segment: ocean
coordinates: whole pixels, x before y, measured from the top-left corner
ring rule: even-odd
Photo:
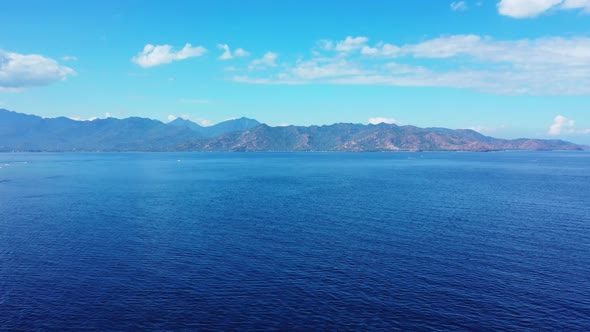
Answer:
[[[0,331],[24,330],[78,331],[85,330],[218,330],[361,331],[368,330],[455,331],[492,330],[515,331],[590,331],[590,152],[533,152],[441,153],[0,153]]]

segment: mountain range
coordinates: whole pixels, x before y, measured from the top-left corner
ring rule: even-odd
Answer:
[[[588,147],[560,140],[519,139],[509,140],[490,137],[468,129],[424,128],[383,123],[372,125],[341,123],[319,126],[294,126],[272,127],[252,119],[242,118],[225,121],[213,126],[204,127],[188,120],[179,119],[166,123],[150,119],[135,117],[123,119],[109,118],[90,121],[77,121],[65,117],[45,118],[0,109],[0,151],[53,151],[57,152],[76,151],[356,151],[487,151],[510,150],[588,150]]]

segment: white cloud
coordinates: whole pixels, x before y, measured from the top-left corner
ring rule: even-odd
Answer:
[[[590,0],[564,0],[560,8],[565,10],[570,9],[584,9],[585,12],[588,12],[590,9]]]
[[[99,118],[97,117],[83,118],[79,116],[74,116],[70,117],[67,117],[71,120],[78,121],[93,121]]]
[[[552,7],[562,2],[562,0],[502,0],[497,4],[498,10],[501,15],[508,16],[515,18],[525,18],[538,16],[548,10]]]
[[[395,57],[399,55],[401,50],[400,47],[390,44],[386,44],[380,43],[376,47],[370,48],[372,47],[364,46],[361,50],[361,54],[367,55],[371,55],[385,57]]]
[[[313,79],[331,77],[350,76],[364,74],[365,72],[343,59],[331,60],[333,59],[325,59],[321,60],[315,59],[317,60],[306,61],[298,63],[291,71],[292,75],[298,78],[307,79]]]
[[[361,54],[368,55],[375,55],[379,54],[379,50],[378,48],[374,48],[367,46],[363,46],[363,47],[361,50]]]
[[[245,50],[241,48],[237,48],[234,52],[234,56],[237,57],[246,57],[250,55],[250,53]]]
[[[551,11],[566,10],[581,9],[585,12],[590,12],[590,0],[501,0],[497,5],[499,13],[502,15],[520,19],[521,18],[531,18],[536,17],[546,12]]]
[[[482,48],[488,40],[476,35],[451,35],[427,40],[416,44],[408,44],[400,46],[386,43],[378,43],[375,47],[365,46],[361,47],[361,54],[392,58],[406,56],[413,56],[419,58],[446,58],[456,56],[462,54],[469,54],[474,55],[478,53],[482,53],[488,50]]]
[[[233,76],[234,81],[259,84],[308,84],[312,83],[331,84],[383,85],[468,88],[485,92],[501,94],[558,95],[590,95],[590,38],[582,37],[552,37],[533,39],[509,40],[495,40],[489,37],[474,35],[452,35],[427,40],[414,44],[397,45],[380,42],[373,46],[365,45],[354,52],[340,53],[326,56],[314,49],[311,59],[299,59],[291,64],[285,63],[274,71],[269,71],[252,76]],[[430,59],[421,66],[415,65],[417,59]],[[324,44],[337,45],[331,41],[323,41]]]
[[[347,52],[359,49],[363,47],[368,40],[368,38],[366,37],[354,37],[348,36],[345,40],[340,42],[336,44],[335,49],[337,51],[343,52]]]
[[[249,67],[250,70],[269,67],[277,67],[276,60],[278,58],[278,54],[273,52],[266,52],[262,58],[252,61]]]
[[[368,122],[371,124],[375,124],[374,125],[382,123],[389,124],[396,124],[398,123],[397,120],[393,119],[394,118],[378,117],[371,117],[373,118],[369,118]]]
[[[217,44],[218,48],[223,50],[224,51],[220,57],[218,58],[221,60],[228,60],[233,58],[231,51],[228,45],[226,44]]]
[[[565,132],[567,133],[571,133],[574,129],[573,129],[575,125],[575,121],[567,118],[565,116],[559,115],[557,116],[556,116],[553,123],[550,127],[548,131],[548,134],[553,135],[559,135]]]
[[[348,36],[343,40],[338,42],[326,41],[321,41],[321,48],[328,50],[334,50],[340,52],[348,52],[357,50],[362,49],[369,40],[367,37],[362,36],[356,37]]]
[[[481,47],[485,46],[480,36],[474,35],[452,35],[428,40],[418,44],[413,44],[405,45],[399,48],[399,52],[393,55],[411,55],[420,58],[447,58],[463,54],[476,55],[481,52]]]
[[[249,56],[249,52],[248,52],[241,48],[236,49],[232,54],[230,47],[226,44],[217,44],[218,48],[223,50],[224,51],[220,57],[217,59],[224,60],[229,60],[234,58],[235,57],[244,57]]]
[[[60,58],[62,59],[60,60],[65,61],[74,61],[79,59],[75,56],[64,56]]]
[[[197,46],[193,47],[187,43],[180,51],[174,52],[172,45],[157,45],[147,44],[142,51],[132,58],[133,62],[144,68],[156,66],[186,59],[193,57],[198,57],[204,55],[207,51],[203,46]]]
[[[0,49],[0,91],[18,91],[24,88],[47,85],[54,82],[65,80],[68,76],[77,74],[74,70],[68,67],[61,65],[53,59],[35,54],[21,54],[5,51]]]
[[[559,8],[561,10],[566,10],[581,9],[583,14],[590,14],[590,0],[565,0]]]
[[[548,135],[554,135],[554,136],[566,134],[590,134],[590,128],[584,129],[575,129],[575,121],[566,117],[562,115],[557,115],[554,119],[553,123],[550,127],[548,131]]]
[[[448,58],[462,56],[470,57],[476,60],[497,63],[511,63],[524,66],[536,64],[554,64],[566,66],[590,65],[590,38],[580,37],[565,38],[559,37],[540,38],[532,40],[526,39],[510,41],[496,41],[489,37],[483,37],[476,35],[453,35],[428,40],[421,43],[401,46],[397,56],[412,56],[418,58]]]
[[[85,118],[86,117],[75,116],[71,116],[73,117],[68,117],[69,119],[77,121],[93,121],[101,118],[96,116]],[[104,118],[111,118],[111,114],[108,112],[106,112]]]
[[[468,7],[465,1],[455,1],[450,4],[450,8],[454,11],[464,11],[468,9]]]

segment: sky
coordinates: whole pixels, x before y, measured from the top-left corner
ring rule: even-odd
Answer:
[[[160,1],[150,0],[84,1],[21,0],[2,2],[0,13],[0,108],[47,117],[65,116],[79,120],[91,120],[96,118],[141,116],[167,122],[177,117],[187,118],[202,125],[209,125],[233,118],[245,116],[272,125],[320,125],[340,122],[363,123],[385,122],[426,127],[470,128],[491,136],[506,138],[556,138],[590,145],[590,0],[402,0],[342,1],[272,0]]]

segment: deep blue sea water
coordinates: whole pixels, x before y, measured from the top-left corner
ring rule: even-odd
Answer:
[[[294,330],[417,330],[590,331],[590,152],[501,152],[497,153],[240,153],[0,154],[0,330]]]

